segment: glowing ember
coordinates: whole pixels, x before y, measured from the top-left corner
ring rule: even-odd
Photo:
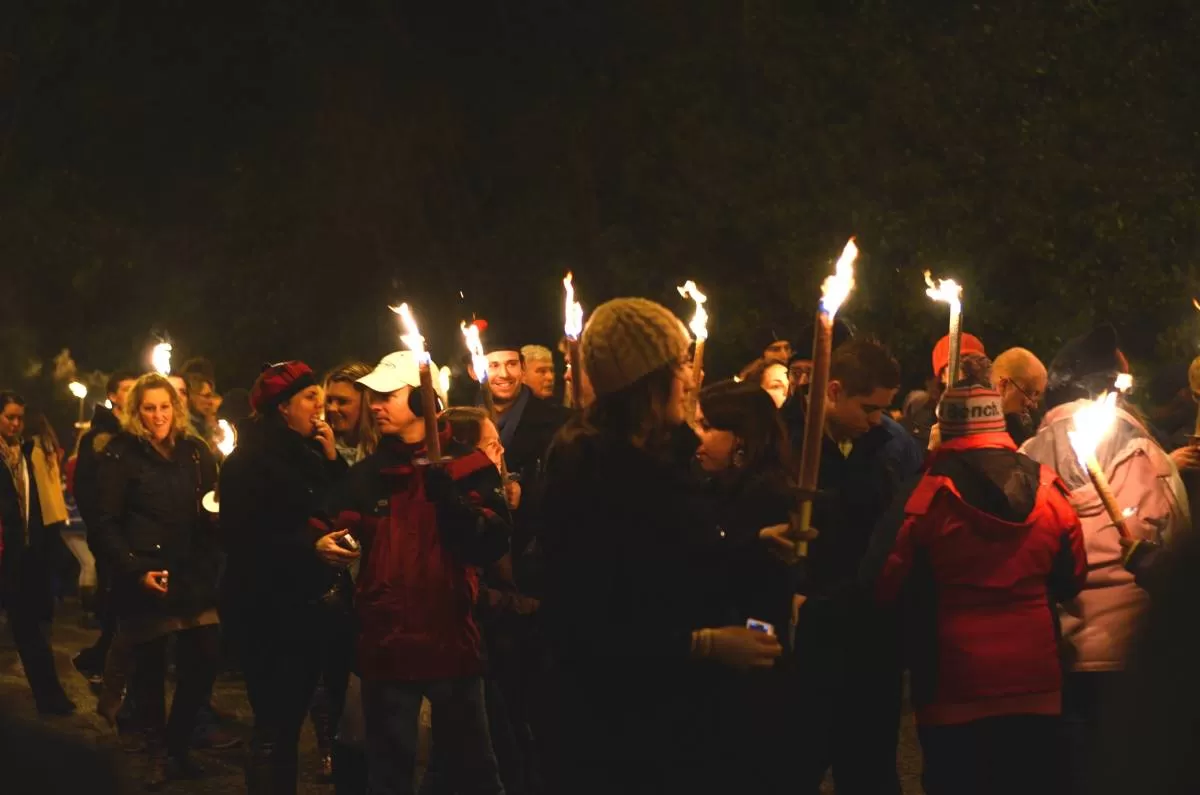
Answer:
[[[224,456],[228,456],[233,452],[236,447],[237,442],[235,430],[227,419],[218,419],[218,427],[215,435],[217,448]]]
[[[68,385],[68,389],[75,398],[82,400],[86,398],[88,391],[87,387],[79,381],[73,381]]]
[[[425,341],[419,330],[408,303],[402,303],[399,307],[391,306],[390,310],[399,316],[403,331],[400,337],[403,344],[410,350],[417,354],[418,359],[425,364],[430,363],[430,357],[425,348]]]
[[[564,333],[570,340],[577,340],[583,329],[583,310],[581,304],[575,300],[573,284],[573,274],[569,272],[563,280],[565,291],[565,314]]]
[[[962,287],[952,279],[946,279],[938,280],[936,286],[929,271],[925,271],[924,276],[928,288],[926,292],[931,299],[947,303],[953,308],[961,308]]]
[[[1074,430],[1068,432],[1070,443],[1082,465],[1087,466],[1087,461],[1094,456],[1097,447],[1111,426],[1116,416],[1116,403],[1117,393],[1111,392],[1103,395],[1098,399],[1089,403],[1077,411],[1073,418]]]
[[[479,327],[474,324],[469,325],[464,322],[459,322],[466,346],[471,356],[473,368],[478,382],[482,384],[487,381],[488,363],[481,341]]]
[[[701,293],[694,281],[688,280],[683,286],[677,287],[679,294],[685,298],[690,297],[695,303],[695,311],[689,327],[695,336],[697,342],[706,340],[708,335],[707,329],[708,315],[704,305],[707,300],[706,294]]]
[[[1133,378],[1131,374],[1127,373],[1120,373],[1115,380],[1115,389],[1123,393],[1129,391],[1133,386]]]
[[[154,346],[151,356],[151,363],[154,370],[161,375],[165,377],[171,374],[171,356],[173,348],[171,344],[167,342],[161,342]]]
[[[826,278],[822,285],[822,295],[821,304],[822,310],[832,318],[847,298],[854,287],[854,264],[859,252],[853,237],[847,243],[836,265],[834,275]]]
[[[1192,302],[1194,307],[1199,311],[1200,311],[1200,300],[1199,300],[1195,298],[1194,297]]]

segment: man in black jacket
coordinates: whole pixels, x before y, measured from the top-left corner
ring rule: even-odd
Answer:
[[[107,399],[111,409],[101,406],[96,407],[89,429],[80,441],[74,477],[74,496],[88,533],[88,546],[96,560],[98,583],[95,611],[101,623],[101,636],[94,645],[81,651],[73,660],[75,666],[92,684],[97,685],[101,682],[106,657],[116,631],[116,618],[111,608],[112,567],[95,541],[92,530],[96,525],[97,476],[100,457],[108,442],[120,431],[125,401],[137,378],[137,374],[127,371],[116,371],[109,377],[106,388]]]
[[[900,795],[896,763],[901,694],[901,673],[895,624],[890,614],[875,607],[858,585],[858,571],[875,525],[890,504],[895,491],[921,468],[923,452],[907,432],[885,414],[900,384],[899,365],[880,344],[859,339],[840,346],[833,355],[826,400],[826,417],[817,496],[812,523],[821,535],[810,545],[803,607],[799,610],[795,642],[800,678],[797,684],[802,702],[795,707],[801,731],[798,793],[816,795],[827,770],[831,767],[839,794]]]
[[[497,416],[496,423],[509,472],[521,483],[522,501],[513,511],[514,534],[512,546],[514,558],[519,558],[532,540],[532,514],[534,506],[530,505],[530,498],[536,494],[542,461],[554,435],[567,419],[568,411],[562,407],[536,397],[530,388],[524,384],[525,364],[519,345],[503,342],[503,337],[497,337],[498,343],[489,343],[486,350],[488,363],[487,386],[491,393]]]

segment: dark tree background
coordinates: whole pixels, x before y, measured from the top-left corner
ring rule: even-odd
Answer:
[[[459,355],[458,321],[476,312],[523,340],[553,343],[561,325],[561,277],[571,268],[586,308],[617,294],[646,294],[690,315],[673,286],[694,277],[711,295],[710,374],[728,374],[750,357],[764,327],[796,333],[810,321],[820,281],[850,234],[864,251],[847,317],[890,342],[919,382],[946,315],[922,294],[922,269],[965,282],[967,325],[996,351],[1019,341],[1049,358],[1064,339],[1103,319],[1116,322],[1140,367],[1194,355],[1200,327],[1189,300],[1197,285],[1198,19],[1193,3],[1152,0],[1012,0],[1002,3],[859,0],[490,0],[411,3],[364,0],[232,2],[39,0],[20,4],[0,18],[0,382],[48,391],[52,356],[68,346],[83,372],[142,363],[155,333],[170,333],[181,359],[201,352],[216,361],[220,386],[247,385],[261,362],[299,356],[323,367],[349,357],[373,359],[398,344],[388,302],[412,301],[439,361]]]

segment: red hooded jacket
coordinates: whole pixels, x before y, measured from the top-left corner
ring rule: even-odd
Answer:
[[[343,507],[322,530],[348,528],[360,544],[363,554],[356,586],[356,610],[360,624],[357,649],[360,674],[367,680],[419,681],[479,675],[483,668],[482,644],[473,613],[479,587],[476,568],[496,561],[507,551],[510,529],[498,471],[482,451],[474,451],[435,469],[412,462],[424,452],[392,439],[385,439],[379,450],[349,471],[344,492],[334,503]]]
[[[931,455],[928,470],[904,505],[904,517],[877,582],[877,595],[884,600],[894,600],[907,580],[908,637],[917,719],[923,725],[958,724],[996,715],[1061,713],[1061,674],[1054,603],[1072,598],[1086,583],[1087,567],[1080,522],[1056,473],[1018,453],[1007,433],[990,433],[947,441]]]

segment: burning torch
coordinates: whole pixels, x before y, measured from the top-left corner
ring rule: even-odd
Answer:
[[[949,331],[949,350],[946,383],[946,387],[952,387],[959,377],[961,341],[962,333],[962,287],[951,279],[941,279],[935,284],[929,271],[925,271],[924,275],[927,286],[926,294],[933,300],[947,303],[950,308]]]
[[[429,462],[437,464],[442,461],[438,424],[436,395],[431,372],[431,357],[425,349],[425,341],[419,330],[410,308],[406,302],[397,307],[389,307],[399,318],[402,327],[401,342],[416,355],[418,362],[422,414],[425,426],[426,446]]]
[[[78,421],[75,427],[79,429],[83,428],[85,424],[85,402],[88,392],[88,388],[82,383],[78,381],[73,381],[68,384],[68,388],[72,395],[79,400],[79,412]]]
[[[583,310],[581,304],[574,299],[573,273],[569,272],[563,280],[565,292],[565,314],[564,331],[567,341],[567,357],[571,386],[569,394],[570,406],[576,408],[582,408],[581,398],[582,365],[580,353],[580,337],[583,327]]]
[[[832,350],[833,323],[836,313],[854,287],[854,263],[859,252],[852,237],[846,245],[836,265],[834,275],[826,278],[822,285],[822,297],[817,311],[814,332],[813,363],[808,406],[805,422],[799,479],[800,497],[796,522],[800,537],[796,542],[796,553],[801,556],[807,556],[807,542],[804,538],[811,526],[812,495],[817,491],[821,452],[824,434],[826,399]]]
[[[460,328],[464,338],[464,342],[472,359],[472,367],[476,374],[482,393],[485,410],[493,423],[497,423],[498,415],[494,402],[494,398],[488,383],[488,363],[481,340],[479,324],[475,323],[469,325],[460,321]],[[510,481],[510,475],[505,458],[502,454],[500,468],[502,482],[506,484]]]
[[[155,345],[151,354],[151,363],[154,370],[164,377],[171,375],[171,359],[173,347],[171,343],[163,341]]]
[[[1072,418],[1074,430],[1068,431],[1068,439],[1081,464],[1085,469],[1112,522],[1122,537],[1127,539],[1131,537],[1125,522],[1125,515],[1120,509],[1107,478],[1097,459],[1096,448],[1110,428],[1116,416],[1116,392],[1109,392],[1079,409]]]
[[[707,328],[708,314],[704,306],[708,297],[700,291],[694,281],[688,280],[684,285],[677,287],[679,294],[685,298],[691,297],[695,304],[693,317],[689,324],[689,328],[695,336],[695,346],[693,360],[694,395],[698,395],[704,381],[704,372],[703,368],[705,347],[708,334]]]

